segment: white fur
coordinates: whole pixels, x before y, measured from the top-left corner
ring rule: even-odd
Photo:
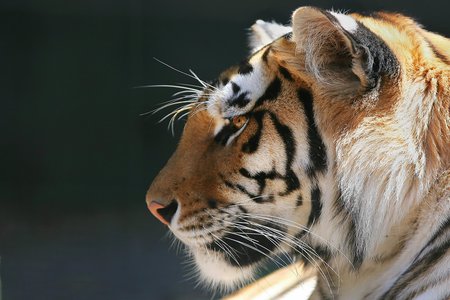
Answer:
[[[291,27],[281,25],[277,23],[273,22],[266,22],[261,20],[257,20],[255,24],[251,28],[252,32],[250,38],[250,46],[253,52],[257,50],[270,43],[276,39],[291,31]]]
[[[217,91],[215,91],[208,102],[207,108],[211,115],[219,118],[227,118],[238,115],[244,114],[252,109],[257,99],[262,96],[271,78],[267,73],[267,71],[262,65],[262,63],[254,59],[250,61],[253,67],[253,72],[244,75],[236,74],[230,78],[230,82],[221,89]],[[233,96],[234,94],[231,82],[233,82],[241,88],[237,95],[247,92],[247,97],[251,99],[250,103],[243,108],[239,108],[232,106],[228,106],[225,102]]]
[[[404,94],[404,100],[399,103],[394,115],[373,117],[368,117],[363,120],[356,130],[349,132],[338,141],[337,146],[338,175],[344,198],[347,202],[348,208],[356,212],[359,217],[358,224],[360,241],[367,241],[367,245],[359,245],[369,252],[374,250],[393,226],[402,220],[407,213],[423,198],[424,193],[428,190],[430,181],[435,175],[426,174],[425,154],[420,141],[428,123],[431,107],[423,104],[429,103],[431,106],[434,100],[430,99],[423,100],[423,83],[419,82],[408,87]],[[413,121],[419,116],[423,123]],[[433,93],[429,97],[436,97]]]
[[[335,17],[343,28],[349,32],[352,33],[356,32],[358,25],[356,21],[350,16],[343,14],[331,11],[330,13]]]
[[[236,287],[252,280],[254,276],[253,273],[255,267],[239,268],[233,267],[226,263],[223,254],[202,249],[195,249],[192,250],[197,267],[202,281],[214,288],[218,287],[224,290],[230,290]]]

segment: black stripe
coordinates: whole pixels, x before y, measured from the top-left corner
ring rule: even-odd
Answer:
[[[450,65],[450,60],[447,55],[443,54],[426,36],[419,31],[418,32],[422,37],[432,51],[435,56],[443,62],[449,65]]]
[[[284,196],[288,195],[294,191],[300,189],[300,182],[297,176],[294,171],[290,169],[286,174],[284,177],[284,179],[286,186],[286,190],[278,195],[283,196]]]
[[[223,126],[221,130],[218,132],[214,138],[214,141],[219,144],[223,146],[225,146],[231,136],[240,130],[240,128],[231,123],[228,124]]]
[[[450,229],[450,216],[448,216],[446,220],[442,223],[434,234],[430,239],[424,248],[425,248],[433,244],[436,240],[438,238],[446,233],[446,231],[449,231]],[[419,258],[421,254],[424,250],[423,248],[422,250],[419,254],[418,256]]]
[[[442,282],[446,282],[449,278],[449,273],[447,272],[446,274],[442,275],[437,278],[436,277],[432,278],[434,280],[432,281],[428,281],[422,282],[420,283],[424,283],[420,286],[414,285],[414,290],[404,297],[406,299],[414,299],[421,294],[427,291],[432,289],[440,283]],[[450,298],[441,298],[446,300],[450,299]]]
[[[230,188],[236,191],[240,192],[244,194],[250,198],[254,201],[258,203],[262,203],[264,201],[261,198],[254,194],[249,192],[246,188],[239,184],[234,184],[227,180],[224,180],[225,185]]]
[[[271,194],[267,197],[261,197],[261,194],[254,194],[248,191],[243,185],[239,184],[234,184],[231,182],[227,180],[221,174],[221,178],[226,186],[229,188],[242,193],[249,197],[251,200],[257,203],[262,203],[273,202],[274,198]]]
[[[300,188],[300,183],[298,178],[295,173],[292,169],[292,166],[296,150],[295,140],[291,129],[287,126],[281,123],[278,119],[274,113],[270,113],[271,119],[278,133],[283,141],[286,155],[285,174],[286,191],[279,195],[284,196],[290,194],[291,192]]]
[[[307,171],[310,176],[317,172],[322,172],[326,170],[327,166],[327,158],[326,153],[325,146],[319,133],[315,120],[313,108],[313,99],[312,95],[308,90],[304,89],[299,89],[297,93],[299,101],[303,106],[305,113],[308,125],[308,135],[309,149],[310,165]]]
[[[239,171],[241,175],[245,177],[256,181],[258,185],[258,194],[261,195],[264,191],[265,186],[266,188],[266,181],[268,180],[281,179],[285,181],[286,186],[286,190],[278,194],[281,196],[285,196],[296,190],[300,189],[300,183],[295,173],[291,170],[284,176],[277,172],[273,169],[272,171],[268,172],[258,172],[252,176],[247,169],[241,168]],[[300,206],[302,200],[300,196],[300,202]],[[263,202],[268,202],[269,199]]]
[[[257,123],[257,130],[242,147],[242,151],[248,153],[252,153],[256,151],[259,145],[263,128],[263,119],[265,114],[269,114],[274,125],[283,142],[286,156],[284,175],[279,173],[274,169],[269,172],[259,172],[253,175],[251,175],[249,171],[244,168],[240,169],[239,171],[242,176],[255,180],[258,184],[259,188],[259,194],[262,194],[266,185],[266,180],[272,180],[278,178],[284,180],[286,187],[285,191],[278,194],[281,196],[285,196],[300,188],[300,181],[292,168],[296,147],[294,137],[291,129],[287,126],[281,123],[276,116],[276,115],[270,112],[264,110],[253,113],[253,116]],[[274,200],[272,196],[270,200]],[[269,199],[264,200],[269,202]]]
[[[286,80],[291,81],[293,81],[293,78],[289,71],[284,67],[283,66],[279,66],[279,70],[280,72]]]
[[[231,82],[233,93],[236,94],[241,90],[240,86],[234,82]]]
[[[289,169],[291,169],[296,149],[296,147],[294,137],[291,129],[287,126],[281,123],[274,113],[270,113],[270,116],[273,123],[284,144],[286,155],[286,171],[287,173]]]
[[[335,218],[339,217],[341,222],[341,226],[348,226],[346,238],[347,245],[352,258],[352,264],[354,269],[357,270],[361,265],[365,257],[364,248],[361,242],[357,240],[357,231],[356,222],[357,218],[356,214],[349,211],[346,207],[343,199],[342,198],[342,193],[339,191],[338,197],[336,199],[333,205],[335,214]]]
[[[239,74],[243,75],[251,73],[253,71],[253,67],[248,61],[244,61],[239,65],[238,72]]]
[[[282,178],[282,176],[278,173],[273,170],[269,172],[259,172],[254,175],[250,174],[247,169],[243,168],[242,167],[239,171],[241,175],[247,178],[255,180],[258,184],[259,190],[258,194],[262,194],[266,185],[266,181],[267,179],[272,180],[276,178]]]
[[[261,106],[264,102],[268,101],[272,101],[276,99],[281,91],[281,80],[277,77],[276,76],[266,89],[263,95],[256,101],[255,106],[256,107]]]
[[[364,251],[364,247],[362,246],[358,246],[356,222],[354,216],[353,216],[348,219],[348,229],[347,238],[346,236],[348,246],[351,253],[352,259],[352,265],[355,270],[359,269],[365,257]]]
[[[307,227],[310,227],[315,224],[320,217],[321,215],[322,210],[321,193],[320,189],[316,186],[311,191],[311,211],[308,220]]]
[[[413,281],[418,278],[420,279],[420,275],[436,265],[439,261],[447,252],[450,248],[450,239],[447,239],[442,243],[432,246],[438,237],[448,234],[448,219],[437,231],[426,245],[419,253],[416,258],[407,270],[399,277],[390,290],[385,293],[381,299],[396,299],[398,294],[408,286]]]
[[[243,92],[238,96],[228,100],[229,105],[236,106],[240,107],[241,108],[245,107],[251,100],[251,99],[247,97],[249,93],[247,92]]]
[[[259,147],[259,143],[261,138],[261,134],[263,127],[263,118],[265,114],[265,112],[263,111],[260,111],[252,113],[252,115],[256,122],[257,126],[256,132],[251,136],[247,142],[243,144],[242,149],[243,153],[254,153],[257,149]]]
[[[262,60],[266,63],[268,62],[268,56],[271,50],[271,46],[268,46],[264,51],[264,52],[262,56]]]
[[[379,299],[397,299],[398,294],[408,286],[412,282],[416,279],[420,279],[420,275],[424,273],[429,269],[436,265],[441,258],[445,255],[450,247],[450,240],[449,240],[442,244],[431,251],[424,257],[420,260],[412,265],[410,267],[397,281],[391,289],[384,295]]]
[[[245,106],[252,100],[247,97],[249,93],[250,92],[242,92],[241,94],[237,94],[241,91],[241,87],[239,85],[232,81],[231,83],[233,94],[227,101],[227,103],[231,106],[237,106],[241,108],[245,107]]]
[[[429,40],[425,38],[425,39],[428,44],[428,45],[433,52],[435,56],[441,60],[443,62],[449,65],[450,65],[450,61],[448,57],[442,53],[436,48],[434,44],[432,44]]]

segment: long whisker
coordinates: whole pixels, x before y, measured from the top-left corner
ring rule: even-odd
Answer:
[[[293,228],[308,232],[309,234],[323,242],[332,249],[337,251],[339,253],[353,266],[351,260],[347,257],[343,251],[338,248],[330,243],[326,240],[316,234],[312,233],[309,229],[309,228],[296,222],[272,215],[259,214],[255,213],[250,213],[252,214],[247,214],[248,217],[257,218],[257,217],[263,220],[273,223],[277,223],[282,225],[289,226],[293,227]]]
[[[180,70],[170,65],[155,57],[153,57],[153,59],[167,67],[179,73],[187,76],[191,78],[196,79],[195,77],[190,74]]]
[[[229,221],[223,220],[221,221],[225,223],[226,223],[239,230],[245,235],[246,239],[253,243],[256,246],[258,243],[258,241],[250,237],[248,232],[243,231],[245,230],[249,230],[256,233],[253,234],[255,235],[263,235],[267,237],[271,243],[278,247],[276,242],[264,232],[259,231],[255,228],[249,227],[241,223],[234,223]],[[268,257],[268,258],[280,267],[283,267],[279,263],[272,258],[267,255],[265,256]],[[281,259],[285,266],[290,265],[285,260],[278,255],[276,255],[277,257]],[[226,230],[223,230],[224,232],[235,235],[239,236],[239,234],[235,232],[231,232]],[[262,247],[269,252],[271,251],[265,247],[261,245],[258,246]],[[210,216],[213,218],[217,220],[219,220],[213,216]],[[242,220],[245,221],[247,220]]]
[[[200,79],[196,73],[195,75],[195,72],[193,70],[189,69],[189,71],[200,84],[206,88],[207,87],[212,88],[213,90],[217,89],[216,87]]]
[[[196,92],[200,92],[201,90],[190,87],[180,85],[164,84],[158,84],[154,85],[144,85],[136,87],[135,88],[172,88],[180,89],[185,90],[190,90]]]
[[[277,234],[282,238],[288,238],[288,241],[290,241],[294,243],[294,245],[298,245],[297,244],[303,248],[306,247],[315,253],[315,250],[303,241],[299,239],[295,236],[288,233],[275,228],[274,228],[250,221],[245,218],[238,216],[241,219],[246,221],[255,226],[261,227],[269,231]],[[318,258],[332,270],[335,274],[339,276],[337,272],[330,266],[329,266],[327,262],[322,259],[321,259],[319,255]]]
[[[257,227],[262,230],[259,230],[256,228],[246,226],[246,229],[249,230],[255,231],[259,234],[263,235],[269,238],[275,238],[276,240],[269,239],[274,245],[278,244],[274,241],[278,240],[286,244],[290,247],[291,247],[291,245],[285,241],[286,235],[289,235],[288,234],[282,231],[257,223],[251,221],[246,219],[239,216],[238,217],[238,218],[245,222],[249,224]],[[282,252],[287,252],[278,246],[276,247]],[[239,226],[243,226],[240,223]],[[305,246],[307,246],[306,243]]]
[[[203,86],[199,85],[184,83],[178,83],[176,84],[183,85],[189,87],[201,89],[203,89]]]
[[[291,235],[294,240],[287,240],[295,243],[293,244],[299,246],[305,251],[305,253],[308,257],[303,256],[314,265],[315,265],[319,272],[326,282],[331,293],[331,286],[328,277],[317,262],[314,260],[313,255],[317,258],[326,266],[327,266],[326,270],[330,269],[339,277],[338,273],[326,262],[316,253],[314,249],[310,247],[306,244],[295,237]],[[291,246],[292,245],[283,239],[287,235],[285,232],[260,224],[252,222],[246,219],[242,219],[250,224],[254,226],[262,227],[263,229],[259,234],[263,234],[267,237],[271,233],[275,234],[276,239],[277,238],[282,242],[286,244],[290,247],[295,251],[297,251],[296,248]],[[253,228],[247,228],[251,230]],[[296,244],[300,242],[300,245]],[[296,240],[299,242],[294,242]]]
[[[187,76],[191,78],[196,80],[205,87],[207,86],[213,89],[216,89],[216,87],[209,84],[199,79],[199,78],[192,70],[188,70],[192,73],[191,74],[187,73],[176,68],[160,60],[155,57],[152,58],[154,59],[165,66],[179,73]]]
[[[153,114],[158,112],[166,108],[177,105],[189,103],[195,103],[194,101],[190,100],[182,100],[183,98],[185,99],[187,98],[186,96],[181,98],[180,97],[180,101],[174,102],[172,102],[165,104],[158,108],[152,111]]]

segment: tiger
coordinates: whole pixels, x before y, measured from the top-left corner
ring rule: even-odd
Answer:
[[[317,273],[317,283],[308,299],[450,299],[450,87],[450,39],[428,31],[411,18],[397,13],[379,12],[370,14],[344,13],[313,7],[299,7],[292,15],[290,26],[258,20],[251,28],[250,37],[251,54],[242,62],[226,70],[214,82],[203,82],[187,106],[188,116],[176,150],[151,184],[146,195],[146,203],[151,213],[164,224],[184,246],[198,273],[199,280],[216,289],[232,290],[254,280],[260,270],[269,260],[281,262],[286,257],[302,262]]]

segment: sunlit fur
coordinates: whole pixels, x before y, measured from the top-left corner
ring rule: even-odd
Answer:
[[[446,299],[450,297],[450,87],[450,40],[427,31],[411,19],[398,14],[378,13],[369,16],[357,14],[346,15],[304,6],[295,11],[292,18],[292,28],[259,21],[252,27],[252,55],[240,65],[228,69],[213,83],[207,84],[192,73],[188,74],[201,84],[202,89],[186,88],[186,93],[194,92],[195,98],[179,99],[186,106],[168,115],[175,118],[181,111],[189,114],[178,148],[153,182],[147,194],[147,203],[178,204],[176,212],[169,220],[169,228],[186,247],[188,255],[193,258],[202,280],[213,287],[229,290],[252,280],[257,270],[269,259],[281,267],[298,258],[317,270],[318,284],[310,299]],[[237,128],[232,121],[234,116],[242,116]]]

